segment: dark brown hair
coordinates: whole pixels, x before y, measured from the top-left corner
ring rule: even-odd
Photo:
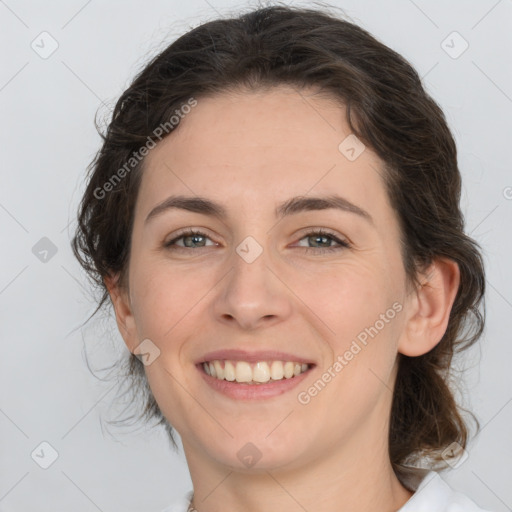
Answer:
[[[459,207],[461,184],[455,143],[442,110],[426,92],[417,73],[405,59],[361,28],[329,11],[330,6],[313,9],[275,5],[258,9],[227,19],[219,19],[202,24],[176,40],[147,64],[117,101],[100,150],[89,167],[88,183],[79,208],[77,230],[71,244],[76,257],[103,294],[95,312],[102,307],[109,296],[103,280],[105,276],[119,274],[121,286],[126,287],[135,203],[144,166],[144,158],[129,170],[125,165],[170,117],[191,100],[220,93],[263,90],[283,84],[299,88],[316,87],[346,106],[346,119],[352,131],[364,144],[373,149],[384,163],[384,182],[401,229],[401,251],[409,286],[419,286],[419,274],[436,258],[443,257],[456,261],[460,270],[460,284],[444,336],[432,350],[422,356],[410,357],[399,354],[399,365],[392,406],[389,436],[389,456],[395,472],[400,475],[400,466],[422,455],[442,464],[442,451],[454,441],[466,448],[468,427],[454,398],[452,357],[473,344],[483,332],[485,308],[478,310],[485,293],[484,267],[478,244],[464,233],[464,219]],[[133,392],[144,396],[145,404],[142,414],[146,419],[155,418],[166,427],[173,445],[172,428],[163,416],[148,386],[142,361],[132,354],[127,361],[127,376]],[[112,176],[124,166],[125,172],[113,183]]]

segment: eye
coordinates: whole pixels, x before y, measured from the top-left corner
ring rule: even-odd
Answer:
[[[322,229],[318,229],[306,233],[300,240],[310,239],[313,244],[324,244],[334,242],[339,245],[323,247],[314,246],[305,248],[305,252],[308,253],[312,251],[316,254],[324,254],[352,247],[347,241],[341,240],[334,234]],[[178,234],[179,235],[164,244],[164,247],[173,250],[183,250],[207,247],[206,241],[211,239],[203,232],[193,229],[189,229]],[[183,244],[178,244],[179,241],[183,241]],[[214,242],[213,245],[219,245]],[[302,247],[300,244],[298,247]]]
[[[305,253],[308,253],[312,251],[317,254],[319,253],[321,254],[328,253],[345,249],[352,247],[346,240],[341,240],[336,236],[332,233],[329,232],[322,229],[317,230],[308,232],[300,240],[310,239],[310,242],[313,241],[313,244],[324,243],[328,243],[329,241],[333,241],[337,243],[337,246],[320,247],[306,247]]]
[[[164,247],[172,249],[181,249],[194,248],[194,244],[201,244],[201,239],[205,240],[210,238],[206,234],[197,230],[192,229],[182,232],[176,237],[168,242],[164,243]],[[177,242],[181,240],[184,240],[184,245],[176,245],[176,241]],[[199,247],[205,247],[205,245],[199,245]]]

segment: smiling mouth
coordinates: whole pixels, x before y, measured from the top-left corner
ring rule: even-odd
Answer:
[[[223,380],[242,384],[255,385],[269,383],[291,379],[311,369],[315,365],[306,363],[302,363],[291,361],[259,361],[254,363],[250,363],[246,361],[222,360],[205,361],[199,365],[206,374],[218,380]]]

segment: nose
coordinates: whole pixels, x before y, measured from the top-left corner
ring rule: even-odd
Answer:
[[[232,267],[225,278],[220,283],[221,288],[215,300],[214,311],[217,320],[232,327],[236,325],[242,330],[252,330],[266,326],[274,325],[285,320],[291,314],[292,306],[290,299],[291,294],[287,287],[283,278],[267,256],[265,248],[262,253],[253,261],[244,258],[238,252],[234,251],[231,259]]]

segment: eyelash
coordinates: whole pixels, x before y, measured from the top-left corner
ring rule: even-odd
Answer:
[[[333,234],[322,229],[308,232],[304,234],[300,240],[313,236],[328,237],[340,245],[337,246],[325,248],[305,247],[305,253],[314,252],[317,254],[324,254],[350,248],[351,244],[343,240],[341,240]],[[200,236],[206,238],[210,238],[203,232],[193,229],[189,229],[189,230],[182,232],[175,238],[164,244],[164,247],[170,250],[189,250],[192,248],[177,246],[173,248],[172,246],[179,240],[188,236]]]

